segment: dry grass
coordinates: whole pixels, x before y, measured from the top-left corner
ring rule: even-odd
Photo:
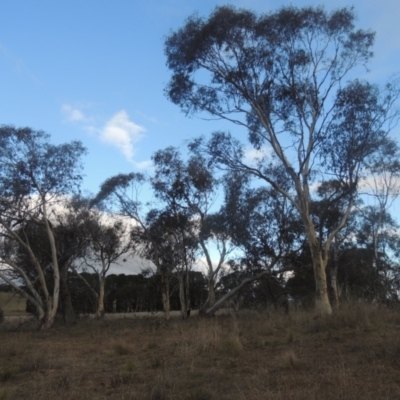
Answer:
[[[400,398],[400,313],[392,310],[378,309],[359,304],[344,307],[331,318],[323,318],[299,311],[287,315],[271,312],[244,312],[235,316],[221,316],[210,319],[194,318],[187,321],[174,320],[167,324],[160,324],[155,319],[117,320],[106,323],[90,320],[80,321],[76,326],[67,328],[57,324],[51,332],[37,332],[29,329],[6,331],[4,325],[0,334],[0,399],[56,399],[205,400],[235,399],[244,400],[273,400],[393,399]]]

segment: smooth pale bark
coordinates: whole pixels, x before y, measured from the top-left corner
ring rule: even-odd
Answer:
[[[208,296],[205,302],[201,308],[200,307],[199,313],[202,314],[206,313],[207,309],[215,303],[216,299],[215,289],[216,285],[216,279],[217,275],[222,267],[228,252],[227,251],[226,244],[224,240],[222,240],[222,248],[220,251],[220,258],[217,267],[214,269],[210,255],[206,245],[203,239],[200,239],[200,244],[206,259],[208,270],[207,274]]]
[[[31,281],[24,271],[19,267],[10,259],[3,260],[20,275],[24,281],[36,301],[32,301],[38,313],[40,323],[39,330],[46,330],[51,328],[57,313],[59,300],[60,286],[60,276],[58,262],[57,252],[54,235],[47,217],[47,206],[45,196],[42,196],[42,210],[43,214],[42,221],[45,227],[50,246],[52,258],[53,276],[53,293],[50,295],[42,268],[37,259],[30,246],[26,235],[24,240],[14,231],[2,221],[0,223],[16,241],[22,245],[28,253],[37,273],[45,303],[42,302],[41,297],[34,287]]]
[[[43,219],[46,229],[49,240],[52,255],[53,273],[53,296],[48,298],[46,306],[47,310],[47,315],[41,328],[41,330],[46,330],[51,328],[54,322],[57,313],[59,300],[60,284],[60,275],[59,270],[57,253],[55,239],[50,224],[48,220],[47,215],[46,199],[42,196],[43,200],[42,205],[43,215]]]
[[[310,245],[314,274],[316,290],[315,301],[315,307],[318,313],[322,315],[332,315],[332,308],[329,299],[327,282],[326,269],[328,258],[324,247],[322,250],[316,236],[313,224],[309,218],[303,218],[306,222],[305,227],[309,245]],[[329,245],[325,246],[329,249]]]

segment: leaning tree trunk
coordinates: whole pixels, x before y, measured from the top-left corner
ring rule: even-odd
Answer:
[[[60,299],[62,310],[64,323],[67,325],[74,324],[76,323],[76,316],[72,304],[71,297],[68,284],[68,270],[69,266],[67,263],[63,263],[60,267]]]

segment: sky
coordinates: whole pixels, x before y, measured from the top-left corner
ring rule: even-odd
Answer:
[[[188,118],[163,95],[171,74],[166,65],[164,42],[166,36],[183,25],[187,17],[195,12],[202,16],[208,16],[217,5],[229,4],[250,9],[259,13],[274,11],[283,5],[309,6],[322,5],[328,10],[344,6],[354,6],[358,18],[357,27],[376,31],[375,56],[369,67],[368,79],[374,82],[383,82],[391,75],[400,71],[400,7],[397,0],[336,0],[333,6],[331,1],[235,0],[218,1],[197,0],[0,0],[0,124],[11,124],[17,127],[27,126],[50,133],[52,142],[56,144],[80,139],[89,151],[85,159],[83,189],[95,194],[104,180],[118,173],[139,172],[151,173],[151,157],[154,152],[169,146],[184,146],[186,140],[217,130],[219,124],[194,117]]]

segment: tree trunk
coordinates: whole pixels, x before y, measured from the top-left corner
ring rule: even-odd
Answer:
[[[215,302],[216,297],[215,290],[215,283],[214,274],[209,272],[207,284],[208,282],[208,295],[207,299],[199,311],[200,314],[204,314],[207,313],[208,308],[213,306]]]
[[[186,319],[187,315],[187,306],[186,302],[185,285],[184,273],[182,271],[179,275],[179,289],[180,307],[181,317],[182,319]]]
[[[330,281],[332,292],[333,307],[338,309],[339,305],[339,299],[338,286],[337,279],[339,262],[338,257],[338,253],[337,248],[335,243],[333,251],[333,265],[332,265],[330,277]]]
[[[313,223],[310,219],[307,211],[303,211],[302,215],[307,237],[311,252],[316,289],[315,302],[315,307],[318,313],[322,315],[332,315],[332,308],[329,299],[326,271],[326,267],[328,260],[328,253],[325,253],[321,247],[316,235]],[[329,248],[324,250],[329,251]]]
[[[99,294],[97,300],[97,304],[96,319],[101,319],[104,317],[105,311],[104,307],[105,293],[105,277],[101,275],[99,277]]]
[[[58,262],[57,252],[54,235],[47,216],[47,212],[46,199],[44,195],[42,195],[42,200],[43,221],[45,225],[48,237],[51,250],[52,257],[53,271],[53,282],[54,286],[53,291],[53,296],[49,296],[46,300],[46,314],[48,314],[45,324],[42,326],[42,330],[49,329],[51,328],[57,313],[59,300],[60,290],[60,274]]]
[[[314,272],[316,288],[316,293],[315,306],[318,313],[322,315],[332,315],[332,308],[329,299],[327,286],[326,269],[326,260],[323,259],[322,255],[322,251],[314,249],[312,252],[312,256]]]
[[[76,316],[73,308],[67,279],[68,277],[68,270],[69,266],[67,263],[60,265],[60,299],[62,310],[64,323],[67,325],[74,324],[76,323]]]
[[[50,329],[51,329],[54,323],[54,321],[55,317],[48,312],[47,311],[41,319],[40,317],[40,330],[43,331]]]
[[[165,316],[166,321],[170,320],[170,303],[169,282],[169,278],[166,276],[161,275],[162,291],[162,299]]]
[[[191,317],[190,316],[191,308],[190,291],[189,272],[190,271],[186,271],[186,277],[185,275],[186,281],[185,289],[186,299],[186,310],[187,318]]]

